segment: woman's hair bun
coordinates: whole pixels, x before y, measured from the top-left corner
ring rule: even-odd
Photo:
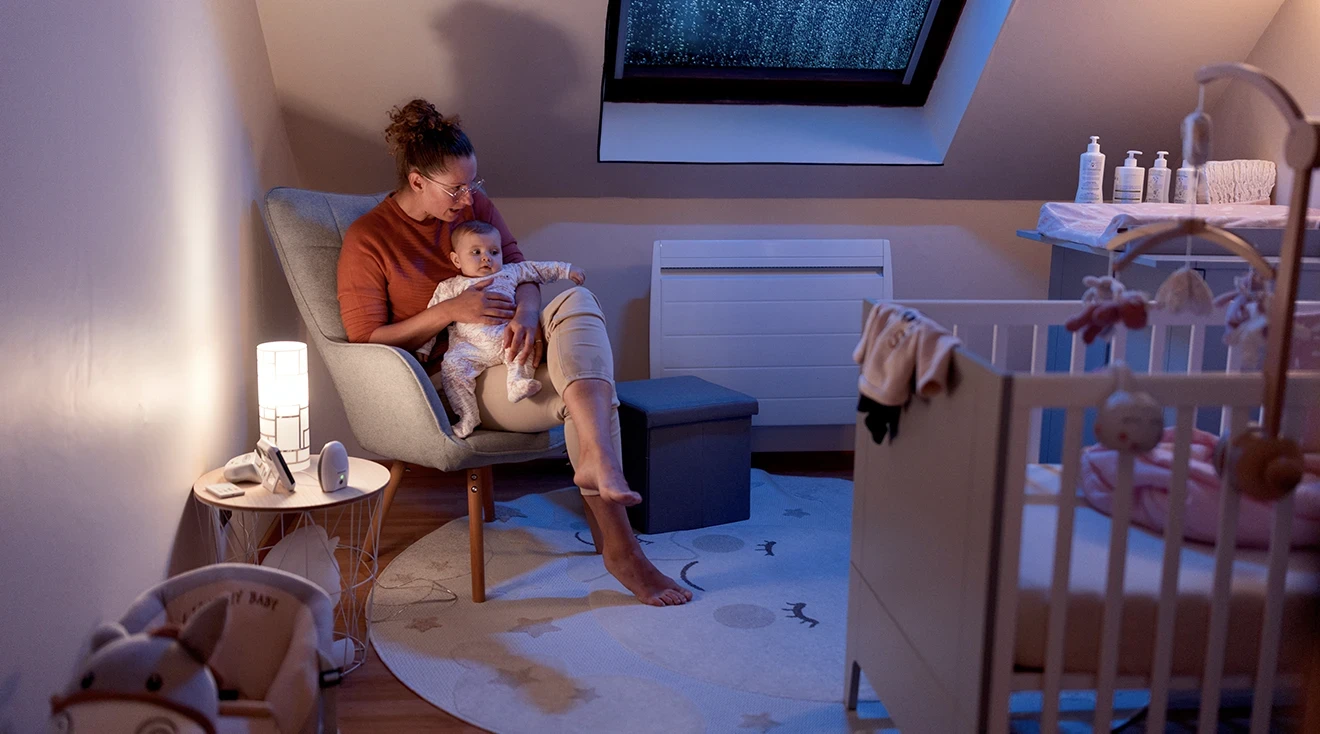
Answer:
[[[394,107],[389,114],[391,122],[384,133],[390,154],[395,158],[400,186],[405,185],[410,171],[416,170],[424,173],[445,169],[451,160],[473,155],[473,149],[470,141],[462,130],[458,116],[445,117],[429,101],[418,98],[400,107]]]
[[[435,133],[447,133],[461,132],[460,121],[457,116],[446,117],[430,102],[421,98],[413,100],[401,107],[395,106],[389,113],[391,123],[386,131],[386,137],[391,153],[397,157],[405,149],[411,145],[422,144]]]

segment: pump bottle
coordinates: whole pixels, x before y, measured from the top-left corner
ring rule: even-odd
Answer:
[[[1105,155],[1099,151],[1099,136],[1091,136],[1086,152],[1080,155],[1079,181],[1075,201],[1079,203],[1103,203],[1103,190],[1102,186]]]
[[[1115,174],[1113,203],[1140,203],[1142,198],[1144,173],[1144,168],[1138,166],[1136,156],[1141,155],[1141,151],[1129,150],[1123,165],[1116,168]]]
[[[1168,151],[1158,151],[1156,160],[1148,172],[1148,178],[1146,196],[1146,201],[1152,203],[1168,203],[1171,177],[1172,171],[1168,167],[1166,158]]]
[[[1197,177],[1196,170],[1185,158],[1176,173],[1173,198],[1173,203],[1193,203],[1197,195]]]

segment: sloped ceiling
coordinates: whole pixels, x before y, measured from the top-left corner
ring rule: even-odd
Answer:
[[[382,137],[389,107],[417,96],[429,98],[446,114],[459,114],[478,149],[480,169],[494,195],[526,197],[617,196],[625,197],[1067,199],[1075,192],[1077,159],[1090,135],[1099,135],[1112,167],[1130,147],[1144,151],[1149,162],[1157,149],[1178,151],[1180,119],[1197,103],[1193,71],[1207,62],[1245,60],[1283,0],[1107,0],[1103,2],[1016,1],[942,167],[632,164],[595,162],[606,0],[257,0],[276,83],[303,185],[344,192],[378,191],[393,186],[393,171]]]

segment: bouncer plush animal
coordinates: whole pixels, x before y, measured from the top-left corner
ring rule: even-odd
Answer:
[[[52,697],[51,731],[64,733],[133,734],[215,734],[219,702],[218,685],[206,663],[219,641],[228,613],[228,597],[219,597],[201,606],[181,629],[170,628],[130,635],[119,623],[102,624],[93,635],[90,653],[64,695]]]

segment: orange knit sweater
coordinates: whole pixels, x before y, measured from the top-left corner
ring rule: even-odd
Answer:
[[[412,317],[425,309],[438,283],[460,273],[450,262],[451,245],[450,234],[453,225],[475,219],[489,222],[501,232],[504,262],[515,263],[525,260],[513,236],[494,205],[484,193],[476,192],[471,203],[452,224],[433,218],[420,222],[408,216],[390,194],[378,205],[353,223],[345,234],[338,264],[338,298],[344,327],[350,342],[366,342],[377,328]],[[443,335],[429,363],[438,366],[445,342]]]

